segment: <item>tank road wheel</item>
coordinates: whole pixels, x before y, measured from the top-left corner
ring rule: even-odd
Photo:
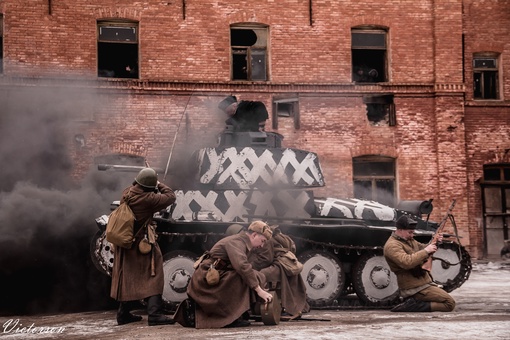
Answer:
[[[353,284],[356,295],[365,303],[369,305],[377,305],[385,303],[389,304],[399,296],[398,289],[397,277],[391,270],[384,257],[379,254],[372,254],[368,253],[361,256],[356,263],[354,267],[353,278]]]
[[[459,287],[468,279],[471,271],[471,263],[470,256],[464,248],[455,243],[446,243],[446,242],[439,245],[437,251],[433,254],[433,258],[431,271],[431,275],[434,281],[439,284],[442,285],[445,291],[450,292]]]
[[[163,269],[164,273],[164,281],[163,300],[171,305],[177,304],[188,297],[186,291],[188,285],[194,272],[193,266],[198,257],[197,255],[191,252],[182,250],[175,251],[172,251],[164,255]]]
[[[114,254],[113,249],[113,245],[106,240],[106,233],[102,231],[98,231],[93,237],[90,244],[90,250],[92,261],[98,270],[104,274],[111,276],[113,265]]]
[[[345,273],[338,258],[332,254],[326,251],[307,251],[299,255],[299,260],[304,266],[301,275],[304,281],[306,288],[306,292],[309,304],[313,307],[324,306],[330,306],[341,294],[344,288],[345,282]]]

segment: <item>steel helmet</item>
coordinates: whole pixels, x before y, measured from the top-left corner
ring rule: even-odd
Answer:
[[[225,232],[225,235],[228,236],[234,235],[239,233],[244,230],[244,227],[242,225],[238,224],[233,224],[229,226]]]
[[[135,179],[135,182],[143,187],[152,189],[156,188],[158,179],[157,178],[157,174],[155,170],[151,168],[143,168],[138,174]]]

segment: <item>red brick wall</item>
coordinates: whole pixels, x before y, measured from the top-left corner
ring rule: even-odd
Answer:
[[[453,197],[457,199],[455,215],[466,244],[474,256],[481,256],[483,243],[479,221],[481,210],[479,189],[475,183],[489,154],[497,147],[508,148],[510,106],[505,100],[481,104],[472,102],[472,52],[495,51],[505,56],[509,49],[510,14],[507,2],[494,0],[420,1],[335,1],[313,0],[311,10],[308,1],[283,0],[266,2],[242,1],[217,2],[187,0],[184,14],[181,1],[151,1],[75,0],[71,2],[51,1],[51,15],[48,1],[6,0],[0,2],[0,9],[4,15],[4,75],[0,86],[9,86],[19,77],[87,79],[88,83],[73,85],[92,96],[91,106],[81,110],[92,119],[69,124],[69,145],[77,179],[81,177],[93,163],[94,157],[113,152],[127,152],[147,157],[153,166],[165,167],[175,137],[176,143],[169,172],[179,172],[179,166],[196,148],[213,145],[226,117],[215,109],[217,104],[226,94],[236,94],[240,99],[261,100],[270,108],[273,94],[298,93],[302,128],[295,130],[291,120],[280,118],[278,132],[284,135],[284,145],[317,152],[321,158],[327,186],[316,190],[317,195],[352,196],[352,157],[370,154],[390,156],[397,159],[398,198],[411,200],[434,198],[435,209],[432,219],[441,219]],[[140,81],[97,80],[97,19],[118,19],[138,20],[140,29]],[[269,82],[230,82],[229,25],[235,23],[260,23],[269,25],[268,50]],[[388,28],[388,71],[390,83],[373,86],[351,85],[351,28],[362,24]],[[361,96],[371,94],[394,94],[397,116],[397,126],[370,126]],[[510,97],[510,61],[504,56],[501,78],[502,99]],[[79,147],[70,139],[77,133],[85,135],[86,147]],[[26,83],[31,86],[38,81],[31,80]]]

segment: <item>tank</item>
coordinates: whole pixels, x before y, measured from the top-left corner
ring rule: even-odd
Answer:
[[[307,298],[312,308],[382,308],[394,305],[398,300],[398,288],[395,274],[391,272],[383,256],[383,246],[394,229],[395,221],[404,213],[418,221],[415,237],[420,242],[429,243],[440,223],[428,220],[433,208],[432,200],[400,202],[395,208],[374,201],[355,198],[315,197],[313,189],[326,185],[317,153],[308,151],[282,147],[283,136],[272,132],[236,132],[226,129],[219,137],[217,146],[198,150],[191,157],[188,174],[195,180],[189,189],[175,189],[177,199],[175,203],[154,216],[159,236],[158,240],[164,256],[165,283],[163,298],[170,310],[187,297],[186,288],[193,273],[193,265],[197,258],[224,236],[227,228],[234,223],[247,227],[252,221],[260,219],[277,226],[296,242],[298,259],[305,265],[301,274],[307,289]],[[471,260],[459,237],[451,235],[442,242],[434,256],[431,272],[434,280],[450,292],[459,287],[468,279],[471,271]],[[105,230],[108,218],[106,214],[95,219],[99,229],[91,243],[91,254],[96,267],[105,274],[110,275],[113,263],[112,246],[105,239]],[[101,170],[138,171],[142,167],[102,164],[97,167]],[[456,228],[453,215],[449,214],[448,219]],[[111,210],[118,206],[118,201],[112,203]]]

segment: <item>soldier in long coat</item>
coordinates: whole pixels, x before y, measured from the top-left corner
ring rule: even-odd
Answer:
[[[432,278],[429,272],[423,269],[422,266],[429,256],[437,250],[437,245],[432,243],[427,245],[420,243],[414,239],[414,229],[416,228],[417,222],[403,214],[396,222],[396,230],[387,241],[384,247],[384,256],[392,272],[396,274],[401,297],[407,299],[402,303],[391,310],[395,312],[422,312],[443,311],[448,312],[453,310],[455,306],[455,300],[445,291],[433,282]],[[438,241],[442,241],[442,235],[439,235]]]
[[[308,312],[310,308],[306,300],[306,288],[301,275],[288,276],[277,259],[278,255],[288,250],[296,252],[295,244],[291,238],[281,233],[276,227],[273,231],[273,237],[263,247],[252,250],[249,255],[249,260],[255,269],[260,271],[265,275],[267,282],[278,283],[280,288],[280,296],[282,307],[287,314],[294,317],[298,317],[304,312]]]
[[[207,256],[196,269],[187,288],[187,293],[195,305],[195,328],[202,328],[242,327],[251,324],[241,316],[251,308],[252,294],[253,291],[265,302],[271,301],[272,295],[263,289],[265,282],[265,278],[263,274],[253,269],[252,265],[248,261],[248,254],[251,249],[262,246],[265,242],[271,238],[272,231],[264,222],[256,221],[251,224],[246,232],[226,237],[217,242],[207,254]],[[206,275],[212,263],[216,263],[215,267],[219,272],[219,282],[215,285],[210,285],[206,280]],[[176,313],[175,319],[184,326],[190,326],[183,321],[181,303]]]
[[[120,302],[117,319],[119,325],[142,320],[141,316],[134,315],[129,312],[136,301],[145,299],[147,303],[148,325],[173,324],[174,320],[164,315],[162,296],[164,284],[163,259],[161,251],[157,242],[153,243],[151,251],[147,254],[142,254],[139,250],[139,243],[144,237],[143,226],[152,221],[153,214],[167,207],[175,202],[176,197],[172,189],[157,180],[157,173],[149,167],[141,170],[135,179],[133,185],[125,189],[122,195],[121,202],[127,201],[135,216],[136,221],[134,229],[135,241],[130,249],[114,246],[114,261],[112,274],[111,297]]]

